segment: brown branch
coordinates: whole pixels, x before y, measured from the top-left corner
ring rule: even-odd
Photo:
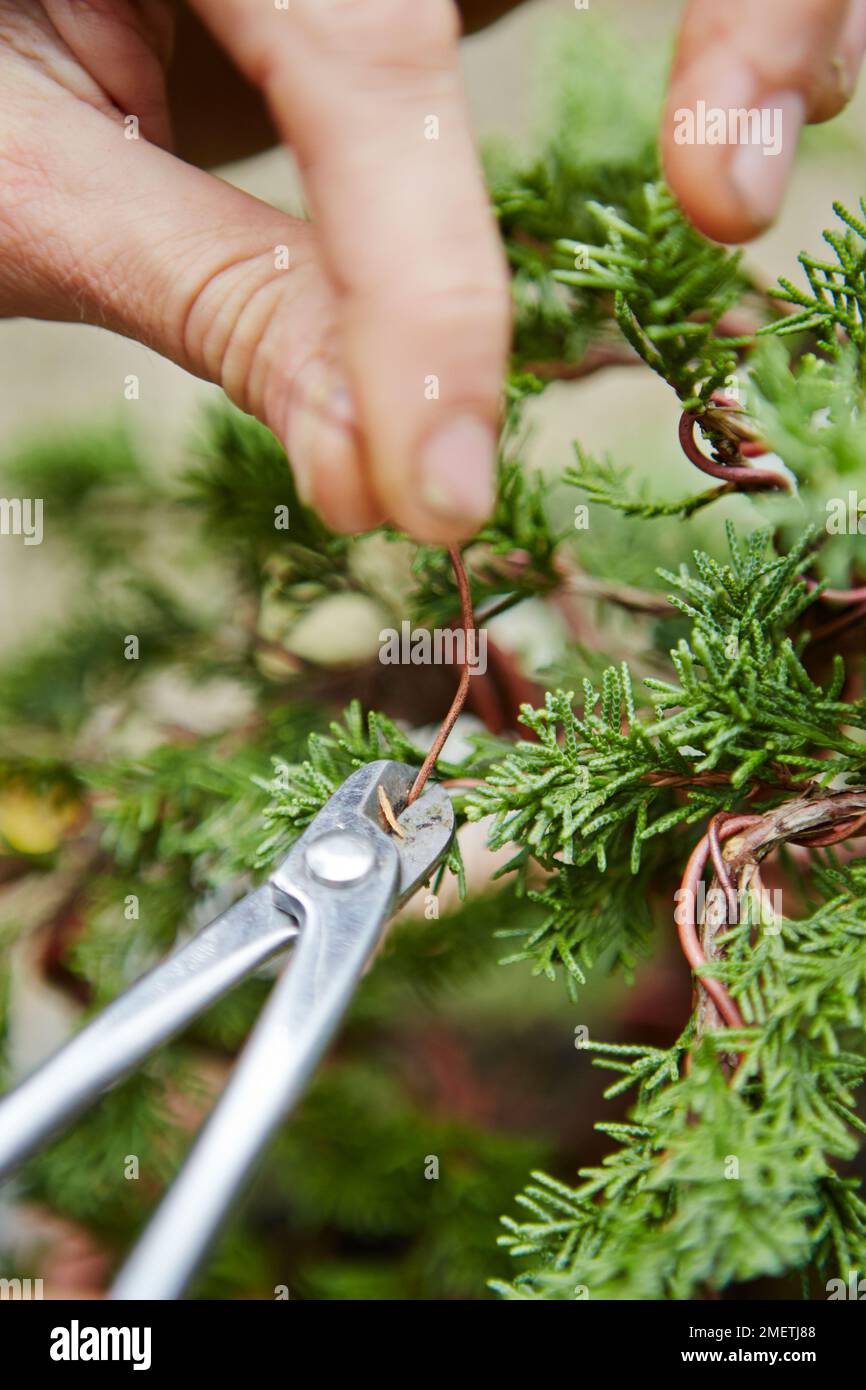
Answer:
[[[689,774],[680,774],[669,772],[651,772],[644,774],[642,779],[651,785],[675,788],[691,787],[696,785],[717,786],[730,784],[731,776],[730,772],[706,771]],[[762,780],[755,783],[750,796],[781,791],[787,792],[795,788],[798,784],[793,782],[780,771],[778,781],[773,782]]]
[[[866,615],[866,603],[861,603],[853,607],[823,626],[815,629],[811,635],[812,641],[818,643],[825,641],[832,636],[838,636],[839,633],[857,625]],[[826,596],[826,592],[822,597]]]
[[[592,576],[572,572],[563,574],[563,590],[572,594],[613,603],[630,611],[659,616],[670,616],[676,611],[673,605],[663,596],[628,585],[612,583]]]
[[[725,813],[719,813],[711,818],[708,829],[708,838],[710,855],[716,875],[724,891],[728,910],[728,921],[735,920],[738,910],[737,896],[724,859],[720,835],[720,829],[724,824],[726,818]]]
[[[558,381],[574,381],[583,379],[602,369],[614,366],[641,366],[643,361],[638,354],[627,348],[599,343],[589,347],[582,357],[576,363],[563,360],[541,360],[522,363],[523,370],[534,375],[540,380],[547,382]]]
[[[819,596],[821,601],[849,605],[863,603],[866,599],[866,587],[857,587],[845,590],[829,588],[824,589]],[[818,586],[818,582],[810,578],[806,578],[805,582],[808,589],[813,592]]]

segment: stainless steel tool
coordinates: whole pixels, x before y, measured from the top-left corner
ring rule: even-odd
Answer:
[[[383,759],[353,773],[321,810],[267,883],[238,902],[133,985],[28,1078],[0,1100],[0,1180],[61,1125],[242,978],[294,941],[294,949],[219,1099],[185,1163],[119,1275],[110,1295],[116,1299],[168,1299],[180,1297],[260,1151],[297,1101],[335,1031],[390,916],[429,877],[448,851],[454,828],[453,810],[445,789],[430,784],[410,806],[405,803],[418,769]],[[395,812],[403,837],[384,825],[377,800],[381,786]]]

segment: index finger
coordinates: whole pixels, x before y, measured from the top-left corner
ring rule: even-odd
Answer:
[[[292,0],[285,11],[255,0],[194,0],[202,16],[266,96],[281,130],[298,155],[328,270],[340,298],[343,355],[360,422],[365,457],[375,491],[393,519],[423,540],[450,542],[472,533],[492,507],[498,408],[509,336],[510,306],[507,275],[470,130],[457,55],[458,21],[452,0]]]

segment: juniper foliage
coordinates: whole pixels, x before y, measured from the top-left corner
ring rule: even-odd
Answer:
[[[687,408],[701,407],[725,382],[736,366],[736,349],[749,340],[719,333],[724,314],[744,295],[745,283],[739,272],[739,254],[708,243],[688,225],[666,187],[659,181],[645,185],[637,216],[628,221],[616,208],[591,202],[587,205],[599,226],[600,241],[589,244],[564,238],[556,243],[556,251],[573,258],[575,268],[554,270],[554,279],[569,286],[613,297],[614,317],[624,337],[642,360],[671,384]]]
[[[775,293],[777,298],[794,306],[793,313],[766,328],[780,336],[812,331],[822,351],[834,359],[843,353],[845,343],[855,349],[862,374],[866,357],[866,286],[863,279],[866,266],[866,223],[837,200],[831,205],[837,218],[842,224],[842,230],[828,229],[823,232],[823,238],[835,259],[825,259],[803,251],[798,258],[808,283],[808,291],[798,287],[789,279],[781,276]],[[859,204],[861,213],[866,217],[866,203],[862,197]]]
[[[505,1299],[690,1298],[770,1279],[777,1294],[864,1266],[866,1215],[858,1174],[866,999],[866,862],[837,849],[778,857],[787,913],[776,932],[748,914],[724,933],[713,969],[739,1004],[745,1028],[701,1033],[696,1018],[667,1021],[668,1045],[621,1042],[620,986],[600,985],[608,970],[632,980],[671,939],[675,889],[694,844],[716,812],[767,813],[792,798],[866,783],[866,716],[858,610],[833,611],[821,585],[845,588],[863,574],[859,532],[825,527],[827,504],[847,495],[863,471],[863,222],[837,208],[846,230],[826,235],[834,261],[801,257],[809,288],[762,291],[742,259],[695,234],[659,178],[654,134],[657,86],[597,28],[582,24],[580,82],[565,82],[541,145],[524,160],[500,149],[488,157],[491,192],[513,273],[517,318],[495,513],[463,555],[480,617],[579,613],[578,641],[559,643],[557,685],[521,708],[525,739],[486,731],[440,761],[464,838],[480,823],[502,860],[494,884],[463,873],[459,847],[449,862],[467,896],[463,907],[399,921],[356,998],[340,1049],[272,1150],[254,1194],[198,1286],[202,1296],[267,1296],[276,1282],[315,1297],[473,1297],[491,1285]],[[119,432],[13,452],[4,464],[4,487],[35,475],[47,509],[63,509],[80,582],[61,627],[20,646],[0,671],[0,870],[12,885],[0,925],[4,947],[40,932],[51,945],[53,981],[90,1011],[112,997],[186,931],[263,876],[353,768],[383,756],[420,764],[424,740],[408,718],[345,696],[368,679],[376,655],[309,657],[295,639],[306,615],[324,601],[349,597],[379,622],[454,625],[458,610],[448,555],[386,529],[373,537],[337,537],[299,502],[283,452],[265,430],[225,407],[206,421],[193,464],[158,473]],[[269,986],[257,977],[217,1006],[24,1170],[22,1191],[92,1231],[110,1250],[124,1247],[188,1141],[181,1118],[238,1051]],[[549,381],[582,376],[611,360],[650,367],[670,388],[672,411],[694,410],[711,445],[721,440],[711,397],[721,388],[742,394],[751,426],[787,469],[793,492],[734,499],[727,482],[665,498],[617,457],[595,460],[577,440],[575,464],[539,473],[525,459],[536,398]],[[598,1164],[523,1116],[575,1026],[575,1000],[594,1033],[577,1057],[611,1069],[608,1157]],[[591,551],[571,524],[571,488],[588,502],[594,530],[613,511],[620,545]],[[117,1183],[127,1152],[138,1153],[149,1184]],[[224,683],[234,702],[202,725],[196,703],[215,699]],[[496,1218],[531,1171],[497,1249]],[[9,1038],[5,974],[0,970],[0,1037]],[[119,656],[128,632],[139,634],[140,660]],[[429,1155],[440,1156],[440,1181],[422,1176]],[[625,555],[643,587],[622,585]],[[170,720],[154,692],[175,690]]]

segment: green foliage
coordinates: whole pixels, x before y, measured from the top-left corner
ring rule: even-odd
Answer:
[[[0,717],[8,723],[24,714],[27,721],[53,731],[69,732],[81,725],[91,711],[94,687],[101,683],[103,696],[121,696],[146,666],[151,669],[170,660],[182,649],[191,660],[200,631],[201,617],[193,617],[168,589],[142,581],[124,592],[122,586],[94,610],[93,600],[49,634],[41,644],[24,648],[5,662],[0,677]],[[129,633],[138,638],[138,659],[124,660],[124,645]]]
[[[168,1086],[181,1087],[195,1093],[198,1089],[190,1073],[184,1071],[178,1053],[172,1049],[164,1051],[156,1061],[147,1063],[88,1110],[72,1128],[28,1160],[21,1172],[22,1189],[29,1199],[48,1203],[63,1217],[86,1224],[103,1238],[128,1242],[142,1220],[155,1187],[168,1181],[185,1147],[183,1131],[167,1105]],[[138,1158],[140,1181],[127,1180],[123,1173],[130,1154]]]
[[[731,565],[722,566],[706,555],[695,554],[696,574],[663,575],[681,591],[670,600],[693,621],[692,635],[670,654],[679,682],[647,681],[661,719],[660,726],[670,738],[692,740],[698,751],[696,774],[729,767],[731,785],[738,788],[760,776],[814,775],[824,784],[840,773],[860,773],[864,762],[863,743],[846,735],[844,727],[863,728],[866,715],[864,703],[840,701],[845,672],[841,657],[834,659],[832,680],[825,689],[810,678],[802,659],[808,635],[793,640],[788,631],[815,600],[799,576],[808,563],[809,531],[782,557],[767,554],[768,532],[755,532],[742,548],[729,525]]]
[[[352,1022],[372,1025],[397,1004],[409,1003],[409,1007],[431,1006],[454,990],[467,978],[482,977],[496,965],[496,937],[508,931],[503,922],[527,928],[540,913],[507,886],[494,891],[474,893],[471,899],[441,916],[404,918],[393,923],[377,961],[376,970],[369,973],[352,1007]]]
[[[633,870],[638,868],[644,841],[733,805],[740,789],[762,777],[776,795],[794,777],[815,776],[826,782],[839,772],[856,773],[864,768],[864,747],[844,732],[844,727],[866,728],[866,707],[838,700],[845,674],[839,659],[831,685],[825,689],[810,679],[788,630],[814,600],[799,577],[807,560],[808,533],[784,558],[767,554],[768,534],[755,532],[743,549],[730,529],[731,564],[722,566],[706,554],[694,554],[695,574],[662,575],[680,591],[670,599],[692,622],[691,634],[670,655],[678,681],[646,679],[656,718],[638,715],[628,667],[607,669],[600,692],[586,681],[582,717],[573,709],[573,692],[549,692],[543,709],[523,708],[521,718],[537,741],[517,744],[468,798],[469,819],[492,815],[491,845],[520,845],[516,864],[531,854],[546,868],[596,861],[603,871],[609,850],[630,829]],[[684,797],[680,805],[670,805],[670,787],[679,786]]]
[[[649,773],[664,771],[688,777],[690,762],[663,736],[655,743],[636,716],[629,670],[626,666],[607,669],[601,693],[586,682],[582,719],[572,709],[573,692],[548,692],[543,710],[524,706],[520,717],[538,741],[521,743],[491,770],[483,785],[468,796],[468,814],[470,821],[493,815],[490,842],[495,849],[514,842],[522,847],[514,865],[530,854],[546,867],[553,868],[559,863],[583,865],[595,859],[603,871],[608,843],[620,840],[623,822],[635,818],[634,850],[636,863],[649,807],[657,793],[643,783]]]
[[[702,238],[686,221],[665,185],[658,182],[646,185],[637,215],[628,220],[614,207],[591,202],[586,205],[600,226],[603,238],[599,244],[560,239],[556,249],[572,260],[572,268],[554,270],[554,279],[566,285],[612,297],[616,321],[626,340],[644,361],[674,388],[686,408],[695,409],[706,403],[713,391],[722,387],[737,365],[736,351],[748,338],[723,337],[717,330],[723,316],[742,296],[747,285],[739,269],[740,256]]]
[[[531,155],[520,160],[499,145],[488,152],[487,165],[491,194],[512,269],[516,314],[515,359],[529,365],[548,359],[572,363],[580,361],[592,340],[611,336],[610,308],[596,297],[569,300],[549,274],[557,260],[555,241],[564,235],[591,237],[593,224],[588,201],[604,199],[628,214],[640,197],[642,185],[657,176],[656,106],[661,97],[666,54],[646,52],[637,68],[627,49],[607,27],[584,15],[578,35],[570,22],[556,27],[551,42],[537,135]]]
[[[95,811],[103,826],[103,846],[124,871],[196,865],[198,887],[218,885],[232,874],[259,864],[267,786],[265,776],[273,759],[300,753],[321,718],[311,707],[300,702],[272,714],[255,738],[236,750],[227,750],[219,738],[206,738],[181,746],[165,746],[134,760],[115,761],[110,768],[94,765],[88,772],[89,782],[99,794]]]
[[[263,784],[273,797],[264,817],[273,825],[273,833],[260,849],[262,860],[268,862],[306,828],[350,773],[368,762],[385,757],[420,765],[424,753],[415,747],[391,720],[372,711],[365,717],[359,701],[354,701],[346,712],[342,722],[333,722],[327,734],[312,733],[308,743],[309,757],[301,763],[290,765],[274,759],[275,774],[271,782]]]
[[[673,386],[686,408],[704,410],[712,393],[728,385],[735,372],[754,432],[781,460],[794,484],[793,493],[765,492],[750,495],[750,504],[781,529],[786,542],[792,542],[807,521],[822,531],[818,569],[834,587],[845,588],[859,569],[856,527],[834,525],[827,517],[846,500],[864,463],[862,281],[862,224],[837,205],[833,206],[848,228],[846,235],[824,233],[838,260],[835,265],[801,255],[812,293],[799,292],[787,279],[773,295],[799,306],[799,311],[756,327],[757,337],[723,338],[718,326],[730,308],[755,296],[753,288],[730,252],[705,242],[686,225],[662,184],[647,186],[644,214],[626,218],[618,207],[590,206],[606,233],[604,242],[559,240],[558,247],[578,268],[553,268],[550,273],[580,295],[611,296],[619,326],[638,354]],[[724,482],[678,499],[658,499],[645,479],[635,491],[627,471],[610,459],[596,460],[577,444],[577,465],[566,470],[563,480],[580,488],[590,501],[632,518],[690,517],[734,490]],[[777,339],[816,343],[822,356],[809,352],[790,358]],[[703,432],[730,452],[731,442],[720,431],[719,419],[707,414]]]
[[[853,1091],[866,1075],[862,1033],[866,1009],[866,862],[858,859],[842,866],[830,858],[815,871],[815,886],[822,899],[802,920],[785,920],[782,932],[762,931],[751,941],[748,921],[731,928],[725,933],[726,959],[718,966],[718,975],[728,980],[748,1025],[760,1028],[743,1069],[745,1084],[752,1075],[764,1076],[770,1089],[778,1088],[778,1123],[799,1134],[812,1134],[837,1154],[853,1158],[858,1146],[851,1132],[866,1133],[866,1126],[857,1114]]]
[[[38,497],[42,500],[48,541],[59,539],[72,546],[87,566],[95,570],[118,562],[131,549],[138,552],[141,543],[142,493],[148,489],[150,509],[164,504],[166,499],[156,479],[147,474],[128,435],[117,427],[76,435],[40,439],[23,445],[4,463],[4,484],[10,495]],[[62,527],[52,523],[52,519],[62,519]]]
[[[779,342],[764,339],[750,360],[749,405],[762,437],[773,451],[779,454],[797,478],[801,489],[823,485],[822,492],[858,475],[866,455],[866,425],[859,410],[860,400],[856,359],[851,349],[841,349],[834,363],[806,353],[794,366]]]
[[[800,530],[804,514],[820,529],[822,542],[816,560],[818,571],[835,588],[845,589],[862,569],[859,517],[855,515],[853,529],[848,514],[850,492],[855,492],[866,460],[866,428],[856,352],[852,346],[840,347],[832,362],[810,353],[793,362],[776,339],[763,339],[750,361],[747,402],[761,437],[782,460],[796,480],[797,490],[793,497],[775,495],[761,499],[760,506],[779,525],[786,540]]]
[[[612,969],[620,965],[630,978],[638,961],[647,956],[652,920],[647,894],[650,878],[646,863],[637,882],[627,862],[607,863],[603,895],[599,894],[598,875],[590,868],[562,867],[543,889],[527,889],[527,898],[544,910],[542,920],[536,925],[524,920],[518,925],[497,930],[497,938],[522,938],[522,948],[504,958],[502,964],[532,963],[533,973],[555,980],[561,966],[570,999],[576,1000],[578,987],[586,984],[588,974],[601,959]]]
[[[765,1275],[781,1275],[808,1259],[812,1244],[811,1225],[818,1214],[820,1184],[830,1173],[817,1151],[807,1146],[791,1151],[790,1138],[726,1082],[711,1043],[693,1054],[689,1076],[651,1091],[647,1085],[627,1124],[604,1127],[621,1145],[600,1168],[583,1170],[584,1183],[575,1190],[542,1179],[526,1193],[523,1204],[536,1220],[512,1225],[505,1239],[514,1253],[542,1257],[532,1274],[500,1289],[506,1296],[522,1298],[680,1299]],[[738,1177],[729,1177],[732,1157],[740,1164]]]
[[[314,513],[300,503],[285,452],[270,431],[249,416],[224,404],[210,411],[204,437],[199,447],[200,463],[186,475],[190,501],[202,516],[205,534],[210,541],[224,548],[248,574],[255,576],[268,559],[278,551],[282,565],[292,575],[332,577],[347,546],[346,539],[332,535]]]
[[[342,1261],[327,1253],[299,1268],[295,1285],[305,1297],[410,1299],[418,1296],[456,1298],[476,1297],[489,1270],[496,1224],[492,1217],[491,1192],[505,1199],[539,1145],[506,1133],[484,1132],[469,1123],[432,1117],[410,1101],[386,1070],[343,1063],[321,1078],[298,1114],[296,1123],[283,1131],[269,1161],[269,1178],[283,1206],[289,1205],[295,1239],[300,1245],[318,1225],[339,1229],[353,1254]],[[388,1241],[397,1255],[386,1263],[376,1249]],[[438,1161],[438,1177],[431,1176],[431,1159]]]
[[[857,352],[861,382],[866,368],[866,283],[863,278],[866,267],[866,224],[835,200],[831,207],[845,230],[825,230],[822,235],[835,259],[821,259],[804,252],[797,257],[808,282],[809,290],[798,289],[788,278],[780,277],[779,286],[774,292],[776,298],[795,306],[795,311],[766,327],[765,331],[785,335],[804,332],[813,332],[821,349],[835,359],[840,355],[846,342]],[[866,216],[866,203],[862,197],[859,202],[861,212]]]
[[[10,491],[15,489],[41,497],[48,507],[59,511],[75,524],[69,531],[74,540],[82,539],[80,525],[86,522],[86,514],[99,507],[110,493],[113,506],[124,492],[137,485],[144,476],[143,466],[129,437],[118,427],[71,436],[44,437],[22,445],[4,464],[4,480]],[[85,530],[84,537],[90,541],[91,534]]]
[[[747,921],[726,933],[730,949],[718,972],[728,979],[750,1026],[740,1042],[745,1058],[731,1081],[719,1065],[718,1050],[730,1044],[730,1034],[709,1039],[690,1051],[691,1070],[681,1075],[687,1037],[671,1051],[596,1045],[600,1063],[622,1074],[607,1095],[637,1084],[639,1096],[626,1124],[599,1126],[620,1144],[600,1168],[582,1170],[583,1184],[574,1189],[539,1172],[518,1201],[530,1218],[519,1222],[508,1217],[502,1242],[515,1257],[532,1259],[532,1270],[497,1288],[509,1298],[690,1298],[702,1291],[813,1265],[820,1279],[861,1268],[866,1252],[866,1207],[854,1181],[838,1176],[830,1160],[852,1158],[865,1127],[857,1113],[853,1091],[866,1075],[866,860],[841,867],[830,861],[817,874],[816,886],[828,896],[802,921],[785,920],[780,931],[758,931]]]
[[[563,472],[563,481],[580,489],[592,503],[607,507],[628,517],[646,520],[662,517],[680,517],[685,520],[730,491],[725,483],[676,500],[654,501],[648,496],[651,485],[647,479],[641,480],[637,495],[629,496],[627,490],[631,481],[631,470],[618,467],[609,459],[599,460],[592,458],[576,443],[577,466],[571,465]]]
[[[621,328],[637,352],[674,387],[686,408],[702,409],[714,390],[725,387],[736,368],[755,434],[781,459],[795,487],[792,495],[776,492],[753,494],[750,501],[792,541],[807,521],[824,531],[818,567],[834,587],[846,588],[858,566],[857,531],[827,523],[832,509],[846,499],[864,463],[862,281],[864,257],[863,224],[834,203],[834,209],[849,229],[844,237],[832,232],[824,233],[838,260],[835,265],[801,255],[812,293],[801,292],[784,278],[773,296],[799,306],[799,311],[757,327],[757,339],[718,337],[719,320],[734,304],[753,293],[747,279],[724,250],[704,242],[682,220],[661,184],[649,188],[650,209],[661,208],[662,227],[669,218],[675,243],[683,247],[668,264],[665,239],[646,238],[641,219],[625,220],[618,208],[593,208],[608,234],[603,245],[563,240],[559,245],[581,268],[551,271],[580,293],[612,294]],[[627,472],[608,459],[596,461],[577,444],[577,466],[566,470],[565,481],[581,488],[590,501],[638,519],[678,516],[685,519],[733,491],[725,482],[679,499],[659,500],[644,479],[635,495]],[[804,335],[821,349],[790,358],[777,339],[786,335],[801,345]],[[718,422],[707,415],[704,432],[718,443]],[[669,317],[683,306],[681,333]],[[665,264],[673,298],[664,298]],[[699,321],[689,322],[689,303]]]

